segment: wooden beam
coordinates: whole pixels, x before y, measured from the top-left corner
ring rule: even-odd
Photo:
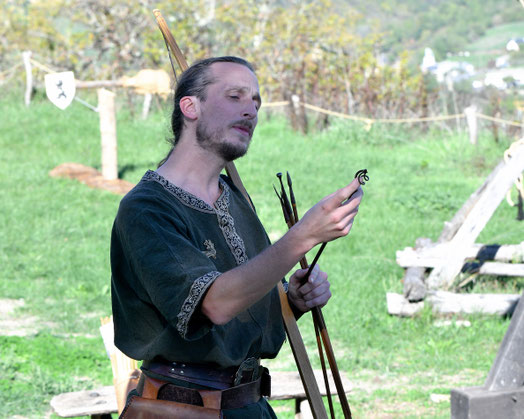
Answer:
[[[387,308],[390,315],[395,315],[401,317],[411,317],[413,316],[424,308],[424,301],[414,302],[413,303],[409,301],[401,294],[388,292],[386,295]]]
[[[505,276],[524,277],[524,264],[514,264],[506,263],[490,262],[486,262],[477,267],[474,272],[482,275]]]
[[[501,316],[511,314],[514,310],[520,298],[520,294],[462,294],[443,291],[431,291],[424,301],[411,303],[400,294],[396,293],[386,293],[388,314],[404,317],[411,317],[423,309],[425,303],[430,304],[432,308],[433,312],[441,314],[482,314],[497,315]]]
[[[121,80],[107,80],[91,81],[87,81],[75,80],[76,89],[91,89],[95,88],[97,89],[101,88],[124,87],[124,82]]]
[[[505,315],[512,313],[520,298],[520,294],[462,294],[443,291],[436,291],[428,294],[426,300],[432,307],[434,312],[445,314],[472,314],[476,313],[480,314]]]
[[[496,175],[488,185],[476,204],[472,209],[451,241],[446,257],[442,259],[439,265],[435,267],[428,278],[427,283],[429,289],[448,289],[452,284],[454,279],[460,272],[467,254],[464,249],[468,249],[474,242],[493,214],[511,186],[518,177],[524,170],[524,143],[515,148],[512,157]]]
[[[442,232],[437,241],[439,243],[449,242],[454,236],[472,209],[476,204],[489,184],[491,183],[493,179],[505,165],[505,163],[503,159],[488,176],[480,187],[476,191],[472,193],[468,199],[453,217],[450,221],[446,221]]]
[[[430,246],[422,248],[417,248],[407,247],[396,252],[396,260],[399,265],[404,268],[413,267],[420,267],[433,268],[439,265],[448,252],[448,244],[445,243],[441,244],[434,244]],[[499,262],[524,262],[524,241],[519,244],[513,245],[495,245],[473,244],[464,250],[465,259],[486,260],[493,260]]]

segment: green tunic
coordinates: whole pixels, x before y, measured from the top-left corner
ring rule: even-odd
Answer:
[[[166,360],[206,364],[220,368],[237,366],[248,357],[271,358],[276,356],[285,338],[277,287],[255,304],[223,326],[214,325],[201,313],[200,306],[206,291],[220,274],[246,262],[269,245],[269,240],[259,220],[239,191],[226,176],[220,176],[221,194],[213,207],[191,194],[174,185],[155,172],[148,171],[134,189],[122,199],[113,227],[111,245],[112,291],[112,304],[115,329],[115,344],[124,353],[134,359],[147,360],[162,358]]]

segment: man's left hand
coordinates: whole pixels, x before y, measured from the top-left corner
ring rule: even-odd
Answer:
[[[308,269],[299,269],[289,278],[288,297],[291,303],[300,311],[305,312],[316,306],[323,307],[331,297],[330,284],[327,278],[327,274],[319,269],[317,264],[313,269],[308,279],[304,285],[300,285],[300,282],[307,273]]]

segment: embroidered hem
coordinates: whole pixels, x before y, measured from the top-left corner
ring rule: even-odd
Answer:
[[[208,288],[221,273],[217,271],[211,271],[195,280],[189,291],[189,295],[184,302],[178,315],[177,329],[181,336],[185,339],[188,331],[188,325],[191,318],[202,297]]]

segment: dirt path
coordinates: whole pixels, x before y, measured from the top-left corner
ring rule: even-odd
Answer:
[[[24,299],[0,299],[0,335],[7,336],[27,336],[36,334],[39,328],[38,326],[39,322],[38,318],[34,316],[24,315],[17,313],[20,308],[24,307],[25,303]]]

